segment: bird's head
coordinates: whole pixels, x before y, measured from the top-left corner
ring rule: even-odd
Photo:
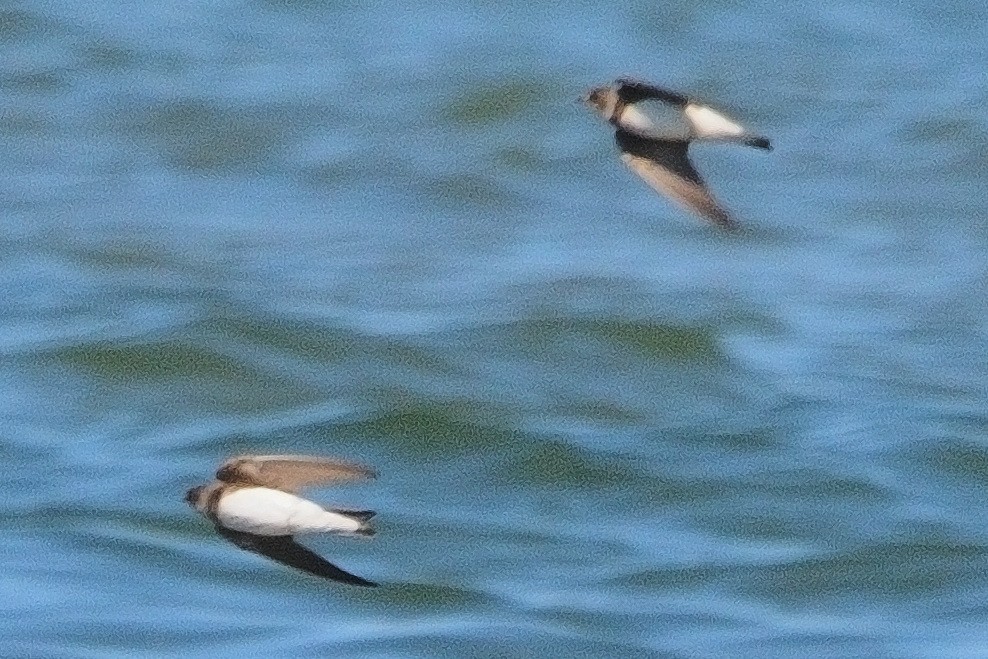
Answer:
[[[590,108],[598,113],[606,119],[610,119],[610,115],[613,114],[617,100],[617,94],[615,90],[610,87],[603,86],[592,88],[578,99]]]

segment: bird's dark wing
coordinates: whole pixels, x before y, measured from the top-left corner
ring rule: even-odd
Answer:
[[[625,164],[648,183],[652,188],[686,208],[726,229],[736,229],[736,223],[723,207],[712,196],[701,177],[688,158],[688,143],[684,141],[673,141],[646,139],[624,130],[618,130],[615,136]]]
[[[218,470],[216,474],[217,479],[226,482],[241,483],[290,491],[296,491],[304,487],[329,482],[373,478],[377,474],[371,469],[364,466],[335,459],[317,456],[295,455],[242,455],[227,460]]]
[[[621,78],[616,81],[618,97],[626,104],[632,104],[649,99],[654,99],[680,106],[684,106],[690,101],[687,96],[643,82],[629,78]]]
[[[273,560],[320,577],[352,585],[373,587],[377,584],[345,571],[327,561],[313,552],[299,544],[290,536],[267,536],[245,533],[217,526],[217,531],[225,538],[241,548],[267,557]]]

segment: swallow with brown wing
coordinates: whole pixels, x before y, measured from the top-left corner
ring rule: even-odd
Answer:
[[[356,464],[313,456],[283,455],[256,456],[246,455],[229,459],[216,472],[217,481],[189,489],[184,500],[213,522],[218,534],[240,547],[317,576],[353,585],[373,586],[377,584],[342,570],[295,541],[295,534],[322,532],[348,536],[373,536],[374,532],[369,523],[374,511],[327,509],[298,495],[297,491],[305,487],[329,482],[373,478],[377,475],[373,470]]]
[[[739,143],[770,151],[771,143],[767,138],[750,132],[719,112],[685,95],[623,77],[610,86],[595,87],[580,99],[616,128],[615,137],[624,163],[657,191],[684,207],[726,229],[736,228],[736,222],[712,195],[688,157],[688,145],[694,141],[723,141]]]

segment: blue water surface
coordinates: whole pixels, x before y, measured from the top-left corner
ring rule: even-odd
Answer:
[[[988,8],[977,2],[654,3],[558,2],[165,2],[25,2],[0,7],[0,453],[8,474],[1,481],[0,655],[14,657],[210,656],[485,657],[988,657],[988,411],[988,216],[984,181],[988,172]],[[383,587],[360,590],[307,577],[226,544],[182,499],[186,488],[209,479],[218,462],[240,452],[325,454],[371,464],[381,476],[368,484],[311,493],[321,503],[377,510],[375,539],[305,538],[304,544]],[[774,139],[774,152],[701,144],[692,150],[697,167],[745,229],[722,235],[656,195],[620,165],[608,127],[576,101],[588,86],[633,75],[699,96]]]

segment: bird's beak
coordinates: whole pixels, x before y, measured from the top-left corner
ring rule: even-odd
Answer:
[[[201,493],[205,486],[197,486],[188,490],[185,495],[184,500],[191,506],[195,507]]]

